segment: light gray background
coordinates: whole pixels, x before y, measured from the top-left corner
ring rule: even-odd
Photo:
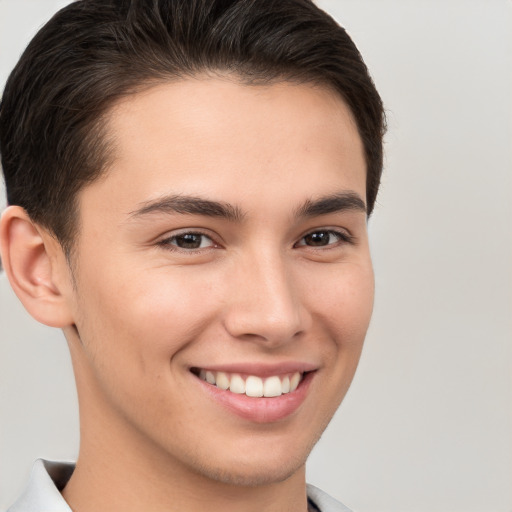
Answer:
[[[343,405],[310,459],[308,479],[361,512],[512,512],[512,218],[511,203],[512,187],[512,1],[506,0],[325,0],[318,2],[345,26],[360,48],[386,103],[389,119],[386,166],[379,204],[370,223],[377,289],[375,312],[358,374]],[[35,323],[21,308],[2,275],[0,285],[0,510],[6,507],[20,491],[35,457],[75,458],[78,444],[78,426],[73,379],[64,339],[60,333]],[[35,30],[64,0],[0,0],[0,79],[2,83]]]

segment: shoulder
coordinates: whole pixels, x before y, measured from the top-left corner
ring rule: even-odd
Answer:
[[[351,510],[341,503],[313,485],[309,484],[307,486],[307,493],[309,501],[313,503],[317,508],[321,512],[352,512]]]

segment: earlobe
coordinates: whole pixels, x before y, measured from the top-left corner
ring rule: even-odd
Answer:
[[[0,222],[0,248],[3,266],[14,291],[29,313],[38,321],[44,324],[55,327],[64,327],[73,323],[69,299],[70,282],[69,269],[62,250],[59,243],[43,229],[32,221],[24,209],[18,206],[10,206],[3,213]]]

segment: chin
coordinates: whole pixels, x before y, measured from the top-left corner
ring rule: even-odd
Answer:
[[[303,470],[308,456],[319,437],[304,443],[293,442],[287,446],[283,442],[276,439],[268,439],[267,446],[271,449],[264,449],[258,441],[251,447],[246,446],[242,449],[233,450],[227,450],[223,457],[218,454],[205,460],[197,460],[194,469],[203,476],[213,481],[220,482],[230,486],[254,487],[271,485],[285,481]]]
[[[252,487],[267,486],[285,481],[294,475],[304,467],[305,462],[302,458],[300,462],[295,460],[277,464],[253,464],[249,462],[238,464],[236,468],[232,467],[226,468],[203,466],[200,472],[209,479],[229,486],[246,487]]]

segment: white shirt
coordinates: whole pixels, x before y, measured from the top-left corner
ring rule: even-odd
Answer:
[[[73,512],[60,493],[71,476],[75,466],[71,463],[55,462],[38,459],[33,467],[29,482],[24,492],[16,502],[7,512]],[[314,507],[323,512],[352,512],[348,508],[317,488],[308,484],[307,489],[308,498],[311,504],[310,510],[315,511]]]

